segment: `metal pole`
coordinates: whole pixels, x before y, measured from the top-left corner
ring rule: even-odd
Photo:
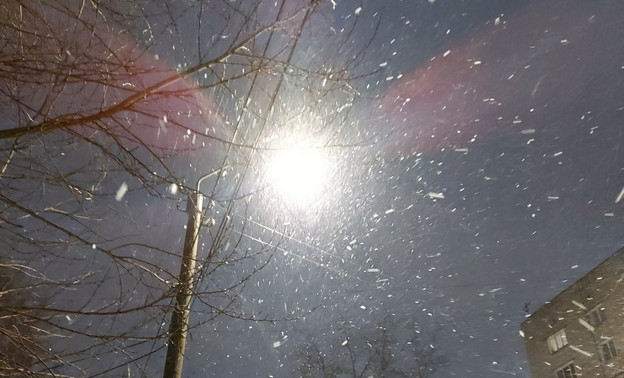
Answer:
[[[188,217],[178,284],[176,288],[177,293],[169,329],[169,338],[165,363],[163,378],[181,378],[182,374],[183,360],[189,323],[190,305],[193,289],[193,279],[197,257],[197,252],[202,216],[203,196],[200,192],[200,186],[203,180],[229,167],[224,166],[199,178],[196,185],[195,191],[187,195],[187,209]]]
[[[176,300],[171,319],[169,330],[169,339],[165,364],[163,378],[180,378],[182,374],[183,360],[189,321],[190,303],[192,294],[193,276],[195,272],[195,267],[200,226],[201,226],[203,196],[198,190],[193,193],[189,193],[187,201],[187,206],[188,218],[184,245],[178,283]]]

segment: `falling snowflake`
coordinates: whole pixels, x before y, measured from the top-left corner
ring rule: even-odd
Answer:
[[[128,189],[127,183],[123,182],[118,189],[115,196],[116,201],[121,201],[125,195]]]

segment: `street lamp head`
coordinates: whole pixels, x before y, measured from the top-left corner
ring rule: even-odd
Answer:
[[[273,151],[268,161],[267,172],[267,181],[281,197],[286,202],[291,205],[305,207],[310,205],[319,198],[328,181],[330,164],[326,149],[305,144],[297,144]]]

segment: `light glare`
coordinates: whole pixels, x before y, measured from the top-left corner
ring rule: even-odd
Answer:
[[[328,174],[328,161],[323,149],[301,146],[280,150],[273,154],[269,162],[268,171],[268,176],[269,182],[287,203],[302,206],[309,206],[313,201],[318,200],[322,190],[326,183]]]

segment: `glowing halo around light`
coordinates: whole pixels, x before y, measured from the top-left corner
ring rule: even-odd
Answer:
[[[318,201],[329,177],[329,160],[325,149],[312,147],[308,145],[297,145],[282,149],[275,150],[268,159],[267,176],[268,182],[283,199],[287,204],[305,207],[310,206],[314,201]]]

